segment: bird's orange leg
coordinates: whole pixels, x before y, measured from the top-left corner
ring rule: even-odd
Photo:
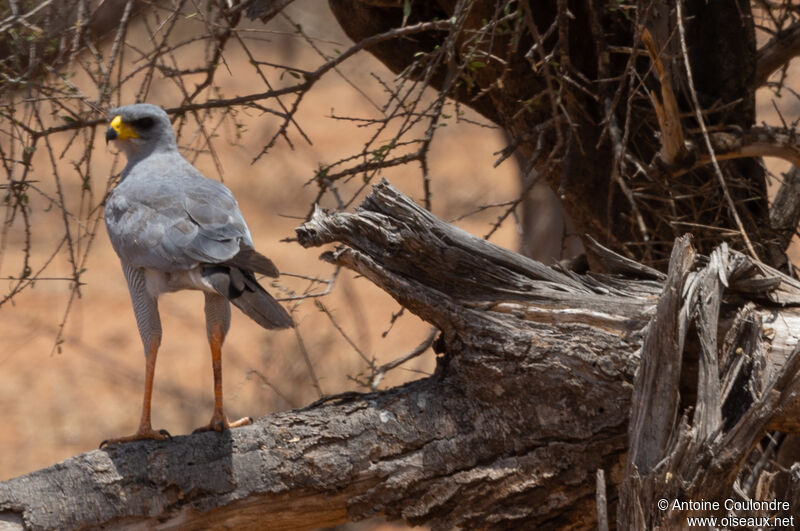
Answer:
[[[214,394],[215,402],[213,415],[209,424],[194,430],[194,433],[206,431],[222,431],[226,429],[252,424],[252,419],[248,416],[230,423],[224,414],[223,407],[222,380],[222,358],[221,349],[224,338],[222,327],[215,324],[209,332],[209,341],[212,357],[212,362],[214,381]]]
[[[171,437],[166,430],[153,430],[151,426],[151,400],[155,366],[157,353],[160,343],[160,337],[151,341],[146,359],[145,388],[141,418],[139,427],[134,435],[106,440],[100,443],[101,448],[108,445],[138,440],[154,439],[155,440],[163,440]]]

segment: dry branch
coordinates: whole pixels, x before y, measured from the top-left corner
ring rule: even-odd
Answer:
[[[780,31],[762,47],[758,50],[756,59],[757,61],[754,86],[759,87],[766,83],[771,74],[785,65],[792,59],[800,54],[800,21],[795,23]]]
[[[734,129],[722,131],[710,132],[708,136],[715,158],[719,161],[747,158],[774,157],[790,162],[793,166],[800,166],[800,141],[795,130],[780,127],[758,126],[746,130]],[[685,160],[686,165],[669,167],[669,172],[674,178],[712,163],[712,157],[702,136],[695,136],[687,139],[688,149],[688,155]]]
[[[228,10],[229,14],[240,11],[244,9],[248,17],[252,20],[258,19],[264,24],[279,14],[285,8],[295,0],[272,0],[268,1],[260,0],[250,0],[241,3]]]
[[[794,130],[770,127],[754,127],[744,131],[729,131],[712,133],[709,135],[713,149],[718,160],[726,160],[749,157],[774,157],[781,158],[796,166],[800,166],[800,144]],[[711,163],[710,155],[706,152],[698,155],[697,166]]]
[[[684,141],[683,130],[680,119],[680,109],[672,86],[671,73],[665,66],[662,60],[660,51],[650,32],[644,28],[641,37],[653,64],[661,87],[660,96],[650,90],[650,96],[653,103],[661,133],[661,146],[660,157],[665,164],[671,165],[686,158],[687,152]]]
[[[0,517],[11,526],[44,529],[86,526],[146,526],[189,529],[220,527],[288,529],[312,528],[379,514],[437,528],[512,528],[546,526],[586,529],[596,526],[595,488],[598,468],[607,472],[609,514],[615,514],[622,479],[632,392],[636,392],[636,419],[670,408],[659,428],[642,440],[642,421],[630,425],[634,450],[627,458],[643,478],[625,488],[625,503],[658,495],[665,487],[647,478],[663,477],[664,467],[653,468],[663,454],[676,455],[669,471],[699,490],[717,495],[735,478],[745,456],[767,427],[796,425],[800,403],[793,329],[800,320],[800,284],[738,253],[723,248],[702,268],[687,238],[679,242],[667,282],[604,275],[578,275],[549,268],[466,233],[438,219],[384,182],[379,184],[354,214],[318,212],[296,231],[303,246],[341,244],[321,257],[363,274],[441,332],[434,347],[440,355],[435,376],[387,391],[346,397],[260,419],[255,425],[220,434],[200,434],[163,442],[141,442],[92,451],[31,474],[0,483]],[[703,416],[721,429],[688,431],[687,421],[675,422],[681,390],[675,381],[690,323],[695,321],[708,363],[719,352],[720,379],[704,370],[697,400],[717,396]],[[646,384],[662,362],[673,367],[659,387]],[[687,469],[686,455],[709,448],[704,461]],[[736,374],[748,375],[750,385],[734,389],[726,383]],[[639,502],[640,521],[656,522],[659,516]],[[772,328],[769,337],[759,332],[768,318]],[[608,261],[629,267],[621,258],[609,254]],[[719,479],[721,473],[726,481],[712,485],[703,477]],[[633,385],[640,354],[644,364]],[[729,330],[724,341],[714,339]]]
[[[800,171],[797,166],[793,166],[783,177],[783,179],[770,208],[770,224],[778,233],[782,238],[779,244],[782,248],[786,248],[794,235],[800,221]]]

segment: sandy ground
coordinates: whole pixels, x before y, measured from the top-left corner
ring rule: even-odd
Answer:
[[[62,345],[54,344],[71,292],[67,281],[40,281],[0,309],[0,405],[5,429],[0,431],[0,480],[23,474],[97,447],[102,439],[134,432],[140,415],[144,361],[125,282],[117,259],[101,225],[93,242],[79,298],[69,308]],[[297,119],[314,144],[308,146],[295,131],[290,132],[294,150],[282,141],[256,163],[250,163],[277,126],[276,118],[251,112],[238,115],[246,130],[236,146],[229,127],[214,142],[224,180],[238,198],[259,250],[273,258],[283,272],[329,278],[333,269],[317,259],[321,249],[304,250],[297,243],[282,243],[308,210],[316,189],[305,185],[321,162],[331,162],[357,151],[369,131],[329,117],[333,115],[363,116],[375,113],[363,96],[333,72],[304,101]],[[292,307],[298,331],[266,332],[234,309],[233,325],[224,349],[225,407],[230,418],[248,415],[256,417],[302,405],[316,398],[315,377],[324,393],[364,389],[352,380],[367,369],[365,362],[310,299]],[[210,361],[203,323],[202,294],[184,292],[163,297],[160,304],[164,335],[158,361],[153,402],[153,426],[184,434],[209,421],[213,402]],[[494,153],[504,145],[497,131],[450,120],[432,145],[433,213],[450,220],[480,205],[512,199],[517,192],[516,169],[510,162],[493,169]],[[365,280],[343,271],[332,292],[321,301],[362,352],[380,365],[409,352],[428,334],[428,326],[407,313],[382,337],[399,305]],[[31,212],[35,223],[33,268],[42,266],[58,246],[63,223],[59,209],[50,208],[46,195],[55,193],[45,154],[37,153],[33,163],[44,194],[31,194]],[[232,46],[225,55],[231,72],[221,68],[215,86],[226,95],[244,94],[260,84],[238,46]],[[367,54],[362,53],[341,68],[346,78],[380,102],[384,96],[371,71],[390,81],[393,76]],[[272,35],[259,52],[277,62],[297,61],[309,66],[321,63],[295,37]],[[102,142],[102,128],[96,132],[92,186],[98,203],[111,173],[115,150]],[[313,15],[303,14],[304,29],[343,48],[348,41],[324,12]],[[429,352],[388,375],[381,385],[382,389],[432,372],[434,356]],[[0,258],[0,277],[18,274],[22,240],[20,225],[15,224]],[[387,171],[382,175],[414,198],[421,195],[421,176],[416,166]],[[80,212],[79,182],[68,166],[81,155],[73,148],[63,156],[66,201],[71,212]],[[168,79],[157,80],[149,101],[167,106],[179,104],[179,96]],[[499,212],[490,209],[458,223],[478,236],[486,233]],[[71,271],[64,248],[57,253],[44,276],[62,277]],[[507,223],[492,239],[505,247],[516,248],[514,223]],[[277,295],[288,289],[303,291],[307,281],[283,276],[271,290]],[[200,154],[195,164],[209,176],[221,176],[210,156]],[[776,124],[766,93],[761,96],[762,119]],[[797,108],[785,101],[788,116],[797,117]],[[185,129],[181,143],[191,142],[193,130]],[[298,2],[290,12],[299,17],[305,4]],[[301,340],[308,354],[307,364],[302,353]]]

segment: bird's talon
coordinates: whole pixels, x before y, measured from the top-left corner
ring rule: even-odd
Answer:
[[[198,428],[193,431],[193,434],[211,431],[222,432],[229,429],[252,424],[253,422],[253,418],[248,416],[231,422],[224,418],[220,420],[214,419],[207,425]]]
[[[162,441],[168,439],[172,439],[171,435],[164,429],[156,431],[150,428],[140,428],[135,434],[119,438],[107,439],[101,442],[100,447],[102,449],[114,444],[136,441],[147,440],[151,440]]]
[[[254,421],[252,417],[248,416],[247,416],[233,422],[229,423],[229,427],[232,428],[250,425],[252,425]]]

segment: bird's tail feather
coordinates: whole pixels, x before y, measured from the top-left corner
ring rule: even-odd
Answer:
[[[233,266],[248,271],[269,276],[275,278],[279,276],[279,272],[277,268],[271,260],[256,251],[251,247],[243,245],[238,253],[232,258],[223,264]]]
[[[279,329],[290,328],[294,326],[293,320],[286,310],[257,282],[252,272],[233,266],[208,266],[203,269],[203,276],[213,288],[261,326],[268,329]]]

